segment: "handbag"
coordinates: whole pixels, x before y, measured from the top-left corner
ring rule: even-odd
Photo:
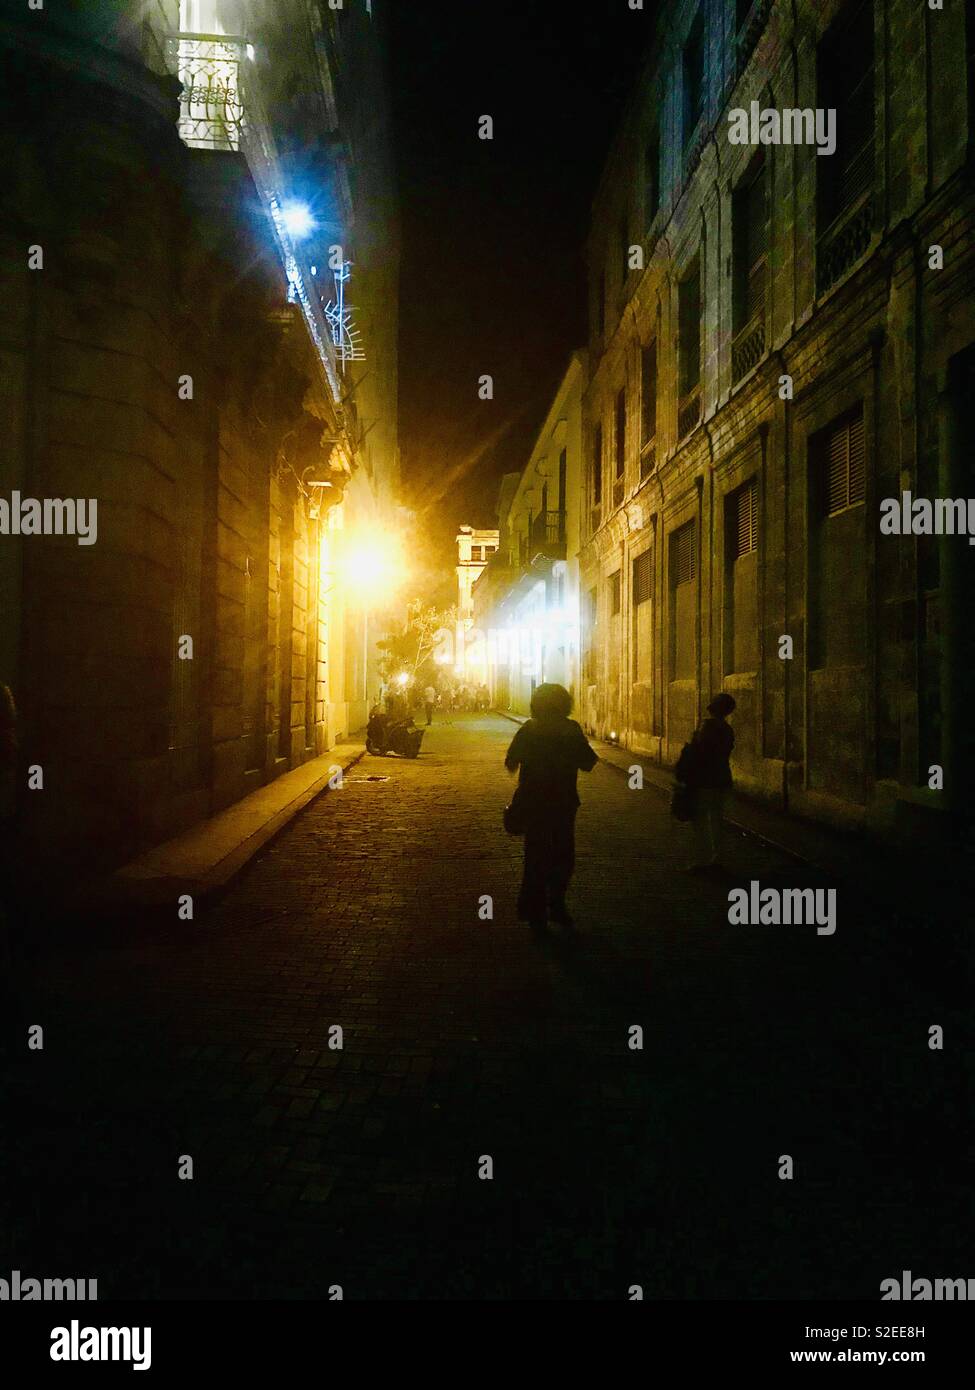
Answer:
[[[515,790],[509,803],[504,809],[502,815],[503,826],[507,833],[516,836],[525,835],[528,820],[524,798],[521,794],[520,784]]]
[[[671,802],[671,813],[678,822],[685,823],[693,819],[696,809],[697,798],[695,789],[684,782],[677,781],[674,785]]]

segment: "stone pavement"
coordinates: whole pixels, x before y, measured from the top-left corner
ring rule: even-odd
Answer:
[[[45,1050],[19,1054],[12,1063],[4,1139],[12,1214],[0,1272],[99,1278],[99,1297],[325,1297],[336,1283],[347,1298],[620,1299],[637,1283],[647,1298],[877,1298],[880,1280],[909,1268],[933,1277],[968,1277],[968,1023],[945,1000],[938,972],[916,979],[890,963],[885,922],[866,912],[850,884],[839,885],[836,935],[801,926],[729,926],[728,886],[757,877],[764,886],[824,886],[824,881],[767,845],[738,834],[729,840],[727,876],[682,875],[688,832],[672,821],[660,789],[631,790],[620,771],[600,764],[581,784],[578,866],[572,896],[579,931],[538,940],[513,919],[521,845],[499,826],[510,783],[501,762],[514,725],[495,716],[459,716],[430,730],[418,761],[362,758],[340,789],[317,798],[195,922],[178,922],[175,911],[132,918],[128,936],[66,940],[35,957],[24,989],[26,1022],[45,1026]],[[945,1051],[927,1049],[929,1025],[946,1026]],[[780,1155],[793,1157],[795,1178],[779,1180]],[[181,1155],[193,1158],[193,1181],[177,1178]],[[481,895],[493,898],[493,921],[478,917]],[[627,1046],[632,1026],[643,1028],[643,1050]],[[343,1049],[329,1049],[329,1029],[342,1027]],[[483,1155],[493,1160],[493,1179],[478,1177]]]

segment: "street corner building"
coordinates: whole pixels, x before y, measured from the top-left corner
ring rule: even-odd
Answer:
[[[61,860],[111,866],[228,805],[364,725],[371,691],[368,621],[342,577],[348,537],[388,526],[396,507],[398,230],[387,136],[384,34],[367,4],[334,9],[322,0],[77,0],[37,11],[5,4],[0,24],[4,64],[3,123],[8,172],[0,198],[2,455],[0,498],[95,500],[98,542],[84,545],[66,534],[0,534],[0,676],[18,708],[15,808],[29,845]]]
[[[882,535],[881,502],[906,491],[930,499],[971,493],[975,341],[972,161],[975,144],[975,4],[931,6],[902,0],[677,0],[663,5],[644,76],[616,135],[593,206],[588,252],[591,332],[583,411],[585,461],[580,555],[582,673],[578,701],[586,727],[672,765],[715,691],[725,689],[737,699],[734,777],[742,789],[803,815],[900,839],[943,829],[946,813],[964,812],[975,770],[972,722],[963,707],[973,665],[973,567],[965,537]],[[789,113],[788,120],[762,122],[758,144],[741,143],[744,111]],[[830,125],[836,149],[815,140]]]

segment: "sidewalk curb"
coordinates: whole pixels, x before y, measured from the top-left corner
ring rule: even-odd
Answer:
[[[205,872],[197,876],[140,874],[132,870],[138,860],[115,871],[109,880],[96,885],[91,899],[86,900],[85,906],[131,907],[140,906],[151,908],[173,903],[181,894],[190,894],[196,904],[213,901],[232,884],[251,860],[278,837],[296,817],[313,801],[330,790],[329,784],[334,772],[330,770],[284,805]],[[366,750],[364,745],[354,744],[343,753],[337,750],[331,766],[341,768],[343,776],[362,759]],[[194,828],[198,830],[205,826],[205,821]]]

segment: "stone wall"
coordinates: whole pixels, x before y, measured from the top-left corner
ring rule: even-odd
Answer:
[[[959,393],[975,332],[971,290],[974,266],[963,6],[937,13],[901,0],[875,0],[875,173],[870,237],[826,288],[817,279],[817,179],[823,158],[808,146],[765,146],[769,240],[762,348],[745,371],[735,365],[734,345],[735,195],[757,152],[727,140],[730,108],[816,106],[818,46],[841,5],[755,3],[749,46],[735,30],[734,3],[665,5],[656,49],[611,151],[596,201],[590,241],[591,375],[586,400],[589,529],[581,556],[582,588],[599,592],[589,723],[601,735],[616,727],[629,744],[670,763],[716,689],[727,688],[737,699],[735,776],[740,786],[801,813],[898,834],[955,805],[973,766],[958,708],[956,654],[969,650],[962,614],[972,595],[972,552],[962,538],[880,537],[878,502],[907,488],[920,495],[961,495]],[[822,509],[821,433],[852,410],[863,413],[865,473],[863,502],[827,519]],[[702,275],[700,419],[690,425],[679,415],[677,286],[696,259]],[[690,148],[684,142],[682,46],[698,8],[708,19],[705,118]],[[653,546],[653,678],[635,679],[630,584],[633,556]],[[640,480],[640,351],[655,338],[658,345],[656,468]],[[757,548],[737,559],[726,551],[733,493],[752,478],[758,491]],[[628,402],[625,489],[617,504],[612,491],[614,401],[625,384]],[[665,152],[659,212],[648,217],[642,156],[657,127]],[[676,584],[673,534],[693,522],[693,578]],[[593,514],[592,448],[597,421],[604,436],[602,506]],[[619,633],[605,617],[608,585],[616,569],[625,577]],[[645,257],[645,269],[620,272],[622,219]],[[953,790],[944,795],[927,787],[932,764],[950,765]],[[929,268],[929,246],[944,249],[944,269]],[[783,636],[792,638],[793,659],[779,657]],[[602,283],[607,307],[605,329],[598,323]]]

